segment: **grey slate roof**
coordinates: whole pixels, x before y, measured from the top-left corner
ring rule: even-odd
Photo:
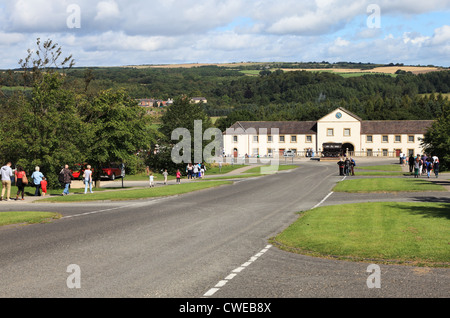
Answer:
[[[288,134],[302,134],[315,135],[317,130],[317,121],[239,121],[230,127],[229,133],[232,133],[233,130],[238,130],[239,128],[250,134],[254,134],[254,130],[252,131],[254,128],[258,134],[261,129],[267,129],[267,134],[271,134],[271,130],[275,128],[279,129],[279,135]]]
[[[362,121],[361,126],[361,134],[421,134],[425,134],[429,127],[433,124],[434,120],[397,120],[391,121],[387,120],[385,121]]]

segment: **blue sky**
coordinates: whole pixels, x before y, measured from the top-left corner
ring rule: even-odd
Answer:
[[[153,64],[196,63],[217,63],[251,61],[277,61],[296,62],[323,61],[336,62],[341,61],[383,63],[403,63],[407,65],[425,65],[450,66],[450,0],[399,0],[395,1],[381,0],[317,0],[313,1],[291,0],[132,0],[16,0],[12,1],[0,0],[0,69],[16,68],[19,59],[25,57],[29,48],[34,49],[37,38],[50,39],[62,46],[65,55],[73,54],[77,66],[111,66]],[[379,11],[368,10],[374,7]]]

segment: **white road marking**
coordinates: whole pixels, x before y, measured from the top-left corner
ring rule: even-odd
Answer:
[[[160,198],[162,199],[157,199],[152,201],[143,203],[143,202],[136,203],[122,206],[113,208],[100,210],[88,212],[72,215],[65,216],[60,219],[68,219],[72,218],[85,216],[90,215],[103,213],[121,209],[124,209],[141,205],[143,206],[150,205],[154,204],[165,199],[166,198]]]
[[[216,284],[214,288],[209,289],[203,296],[208,297],[212,296],[230,281],[246,268],[249,266],[268,251],[272,246],[273,245],[267,245],[265,248],[255,255],[250,258],[249,261],[246,262],[232,271],[232,273],[228,275],[225,279],[220,281]]]
[[[318,207],[326,201],[333,193],[334,192],[330,192],[326,197],[312,208],[313,209],[317,208]]]

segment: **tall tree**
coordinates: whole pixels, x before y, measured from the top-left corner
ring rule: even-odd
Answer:
[[[439,157],[441,170],[446,170],[450,169],[450,104],[446,103],[442,109],[442,113],[426,133],[422,141],[422,145],[424,148],[425,152],[433,156],[435,155]]]
[[[190,135],[190,146],[183,151],[189,151],[190,155],[188,161],[192,163],[195,163],[196,146],[203,154],[203,150],[210,141],[202,139],[206,130],[213,127],[211,120],[204,110],[202,103],[196,103],[192,102],[190,97],[184,96],[176,99],[173,104],[169,107],[162,117],[162,123],[159,129],[161,136],[158,142],[158,149],[157,153],[153,153],[149,159],[149,165],[155,169],[169,169],[172,173],[177,169],[183,169],[188,162],[179,163],[173,161],[172,152],[174,146],[181,140],[172,140],[172,136],[173,132],[182,130],[186,132]],[[195,136],[201,136],[201,141],[195,140]]]

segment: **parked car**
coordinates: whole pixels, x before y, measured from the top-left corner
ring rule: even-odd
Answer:
[[[101,177],[103,178],[107,178],[111,180],[114,180],[119,177],[122,177],[122,170],[119,164],[113,163],[106,167],[102,167],[102,173]]]
[[[81,180],[84,172],[88,164],[86,163],[82,163],[84,164],[76,163],[78,164],[74,164],[70,169],[75,180]]]

